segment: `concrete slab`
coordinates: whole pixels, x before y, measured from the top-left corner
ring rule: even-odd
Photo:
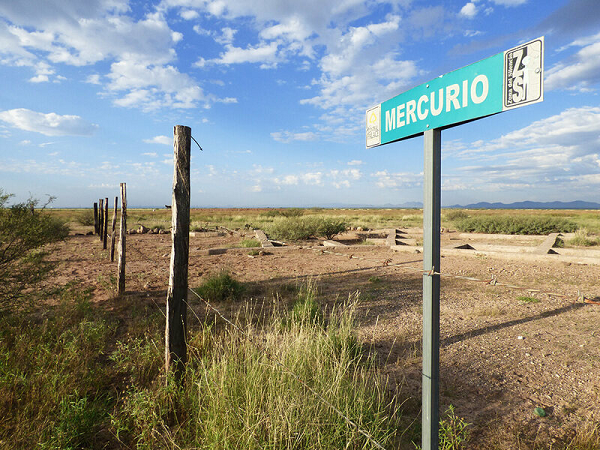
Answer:
[[[260,243],[263,248],[267,247],[268,248],[273,247],[273,245],[268,239],[265,233],[261,230],[255,230],[255,234]]]
[[[548,236],[541,245],[536,248],[533,253],[539,255],[552,254],[556,254],[558,253],[551,248],[555,245],[560,233],[552,233],[548,235]]]
[[[389,246],[396,245],[396,241],[397,231],[396,229],[391,229],[390,231],[389,229],[388,235],[386,241],[386,245]]]

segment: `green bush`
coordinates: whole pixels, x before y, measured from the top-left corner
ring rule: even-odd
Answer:
[[[347,226],[343,220],[334,218],[328,218],[317,216],[280,218],[274,220],[266,229],[269,235],[276,239],[288,241],[306,240],[315,237],[323,237],[330,239],[335,235],[346,230]]]
[[[459,221],[455,224],[458,230],[465,232],[475,232],[493,234],[536,235],[545,235],[555,232],[572,232],[577,229],[577,225],[573,222],[563,218],[547,216],[509,216],[481,215],[464,219]]]
[[[220,272],[220,273],[210,276],[202,285],[195,289],[195,292],[206,300],[211,301],[238,300],[242,294],[244,290],[243,284],[231,277],[229,273],[225,271]]]
[[[68,229],[65,224],[50,216],[45,210],[46,205],[40,209],[36,209],[39,201],[31,199],[26,202],[7,206],[7,203],[11,196],[0,189],[0,310],[16,305],[16,301],[30,298],[30,294],[35,293],[34,288],[53,270],[54,264],[46,260],[49,251],[43,247],[48,244],[62,240],[68,235]]]
[[[84,226],[94,226],[95,223],[93,210],[87,209],[82,212],[80,212],[77,216],[77,222]]]
[[[328,239],[332,239],[336,235],[343,232],[347,230],[347,223],[340,219],[328,218],[323,218],[318,221],[317,232],[318,236],[326,237],[324,238]]]
[[[299,217],[304,215],[304,210],[300,208],[288,208],[283,210],[282,211],[281,209],[280,214],[285,217]]]
[[[469,216],[464,210],[454,209],[444,213],[444,218],[449,221],[454,221],[467,219]]]
[[[271,224],[267,225],[266,230],[270,236],[276,239],[287,241],[293,241],[309,239],[317,234],[318,224],[314,217],[288,218],[281,217],[274,220]]]

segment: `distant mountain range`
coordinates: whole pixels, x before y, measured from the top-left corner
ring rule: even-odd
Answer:
[[[561,209],[572,210],[581,209],[588,209],[595,210],[600,209],[600,203],[577,200],[569,202],[556,201],[550,202],[540,202],[526,201],[510,203],[509,204],[498,202],[493,203],[485,202],[474,203],[466,205],[461,205],[443,206],[443,208],[470,209]],[[410,209],[415,208],[419,209],[424,207],[421,202],[407,202],[402,204],[386,204],[379,206],[360,204],[351,205],[347,204],[339,204],[323,205],[327,208],[378,208],[382,209],[387,208]]]
[[[499,202],[492,203],[486,202],[480,202],[463,206],[459,205],[447,206],[446,208],[480,209],[600,209],[600,203],[590,202],[578,200],[579,201],[563,202],[559,201],[547,202],[540,202],[526,201],[507,204]]]

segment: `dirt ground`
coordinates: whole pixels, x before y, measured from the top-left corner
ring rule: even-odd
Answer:
[[[440,366],[442,411],[454,404],[456,414],[472,424],[469,449],[510,449],[547,448],[567,441],[580,426],[600,421],[600,305],[583,303],[578,293],[589,299],[600,300],[599,266],[556,261],[546,258],[536,261],[452,254],[441,258],[441,335]],[[408,397],[407,407],[418,413],[420,403],[422,308],[422,252],[393,252],[384,245],[355,245],[347,247],[324,247],[317,241],[265,250],[264,254],[251,256],[248,249],[232,248],[254,234],[249,231],[232,233],[200,232],[190,237],[189,285],[198,286],[208,275],[225,268],[238,280],[253,283],[257,298],[271,301],[278,288],[310,278],[317,280],[323,303],[340,302],[357,290],[361,293],[357,318],[359,339],[377,352],[382,371],[390,377],[390,388],[398,386],[403,397]],[[55,282],[61,285],[74,280],[94,289],[94,300],[101,304],[113,298],[117,263],[110,260],[97,236],[70,236],[65,242],[58,244],[53,254],[60,263]],[[171,235],[127,235],[127,294],[164,308],[169,275]],[[565,297],[527,291],[486,283],[493,277],[500,282],[561,294]],[[228,248],[224,254],[207,255],[209,248]],[[231,305],[221,305],[224,315],[233,313]],[[454,275],[478,278],[481,282],[453,278]],[[542,418],[533,412],[538,406],[548,414]],[[533,302],[518,297],[532,297]]]

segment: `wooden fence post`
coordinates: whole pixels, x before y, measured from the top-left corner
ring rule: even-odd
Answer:
[[[98,234],[99,232],[99,226],[98,219],[99,221],[98,212],[98,203],[96,202],[93,203],[94,219],[94,234]]]
[[[166,311],[165,346],[165,367],[167,372],[173,369],[177,381],[181,381],[187,359],[186,329],[188,277],[190,201],[190,168],[191,128],[177,124],[174,128],[174,166],[172,208],[172,249],[171,253],[169,287],[167,296]]]
[[[114,207],[112,220],[112,224],[111,241],[110,256],[111,262],[114,262],[115,239],[115,232],[117,215],[118,203],[118,197],[115,197],[114,202]]]
[[[103,199],[99,199],[99,237],[101,242],[103,239],[103,229],[104,217],[103,219],[104,211],[104,204],[103,206],[104,201]]]
[[[121,205],[120,232],[120,237],[118,249],[119,256],[118,260],[117,281],[119,296],[125,292],[125,274],[126,252],[126,222],[127,212],[126,183],[120,183]]]
[[[103,238],[103,249],[107,249],[107,243],[108,223],[108,198],[105,198],[104,211],[103,235],[102,240]]]

